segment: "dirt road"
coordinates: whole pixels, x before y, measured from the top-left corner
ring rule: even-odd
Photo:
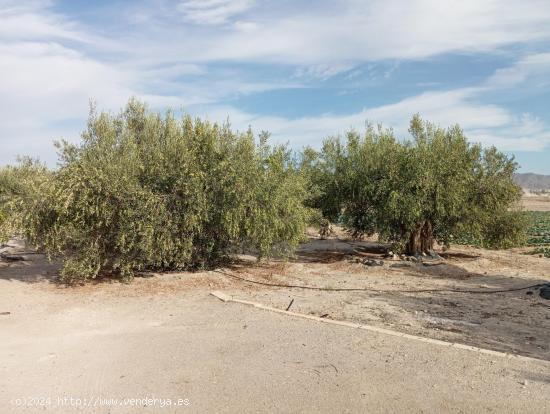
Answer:
[[[138,280],[130,286],[115,284],[68,289],[59,288],[45,280],[45,273],[35,274],[31,268],[0,269],[0,312],[11,312],[0,316],[0,412],[104,413],[247,412],[309,413],[318,412],[434,412],[520,412],[541,413],[550,411],[550,365],[549,361],[525,360],[487,355],[280,315],[234,303],[224,303],[208,295],[209,290],[217,288],[215,280],[197,276],[186,277],[166,275],[161,279]]]

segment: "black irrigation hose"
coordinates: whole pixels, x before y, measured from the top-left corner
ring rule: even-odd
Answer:
[[[330,291],[366,291],[390,293],[390,292],[413,293],[430,293],[437,292],[458,293],[483,294],[504,293],[539,288],[550,284],[546,283],[542,283],[521,287],[507,289],[491,290],[471,290],[449,289],[429,289],[407,290],[396,289],[390,290],[367,288],[332,288],[322,287],[306,286],[286,284],[280,284],[257,281],[245,278],[220,270],[215,270],[213,271],[248,283],[274,287],[287,288],[296,288],[309,290]]]

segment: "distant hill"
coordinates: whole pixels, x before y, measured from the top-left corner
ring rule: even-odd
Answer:
[[[540,190],[550,190],[550,175],[546,175],[530,173],[519,173],[515,175],[514,179],[517,184],[523,188],[527,189]]]

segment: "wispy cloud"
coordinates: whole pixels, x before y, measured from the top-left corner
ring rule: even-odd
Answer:
[[[19,1],[11,0],[2,0],[0,4],[0,42],[5,42],[43,40],[48,39],[62,42],[67,41],[79,42],[90,45],[95,44],[101,44],[102,48],[108,49],[110,45],[110,41],[106,38],[99,37],[89,32],[81,25],[77,22],[63,15],[51,12],[52,1],[43,1],[23,0]]]
[[[295,72],[295,76],[298,78],[308,77],[307,78],[311,77],[322,80],[326,80],[338,74],[341,74],[349,71],[354,68],[354,65],[342,63],[335,64],[324,64],[309,66],[300,66]]]
[[[539,151],[550,147],[550,127],[542,120],[528,113],[517,114],[499,105],[480,103],[485,96],[509,85],[494,83],[495,74],[479,86],[452,90],[427,92],[407,98],[395,103],[376,107],[366,108],[355,113],[343,115],[325,114],[318,116],[294,118],[277,117],[243,112],[231,107],[208,108],[202,115],[218,121],[225,119],[228,115],[234,126],[244,129],[251,125],[260,130],[269,130],[277,142],[289,142],[298,147],[305,145],[319,145],[326,136],[333,135],[340,135],[351,129],[361,131],[365,128],[366,122],[382,123],[385,127],[390,127],[401,137],[407,137],[408,123],[414,114],[419,113],[425,119],[436,123],[443,127],[448,127],[458,123],[466,132],[471,141],[496,146],[502,150],[517,151]]]
[[[547,86],[549,82],[548,75],[550,72],[550,53],[539,53],[526,56],[516,62],[513,66],[497,70],[488,81],[488,86],[499,88],[513,88],[527,81],[535,78],[539,83],[539,87],[542,80]]]
[[[213,25],[225,23],[231,18],[240,14],[250,9],[254,5],[254,0],[185,0],[180,2],[177,8],[182,14],[184,19],[196,24]]]
[[[470,0],[448,3],[435,0],[402,1],[398,0],[355,0],[332,2],[320,0],[313,9],[310,2],[289,2],[283,15],[270,7],[270,3],[259,4],[250,12],[250,1],[193,1],[182,4],[190,21],[208,23],[226,22],[239,13],[239,20],[248,22],[248,31],[237,30],[235,25],[219,31],[199,32],[199,36],[193,38],[193,45],[181,41],[180,35],[187,36],[190,32],[170,26],[165,28],[175,37],[171,47],[190,52],[190,59],[205,61],[224,59],[259,60],[295,64],[327,64],[369,61],[384,59],[416,59],[452,52],[488,52],[511,44],[548,40],[550,36],[550,3],[544,0],[526,0],[520,4],[514,0],[484,1]]]

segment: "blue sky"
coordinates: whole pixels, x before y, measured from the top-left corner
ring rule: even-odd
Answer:
[[[516,156],[523,172],[550,173],[550,2],[546,0],[474,0],[452,1],[424,0],[334,0],[330,1],[220,0],[51,1],[0,0],[0,164],[13,163],[17,155],[33,155],[55,166],[56,154],[51,141],[62,138],[76,142],[84,126],[91,97],[101,109],[118,111],[132,95],[145,100],[154,109],[176,108],[220,122],[228,118],[236,129],[270,130],[274,142],[290,142],[293,147],[318,146],[327,135],[343,134],[351,128],[361,130],[368,121],[395,128],[396,133],[406,139],[408,121],[415,112],[443,126],[459,123],[472,141],[494,146]]]

